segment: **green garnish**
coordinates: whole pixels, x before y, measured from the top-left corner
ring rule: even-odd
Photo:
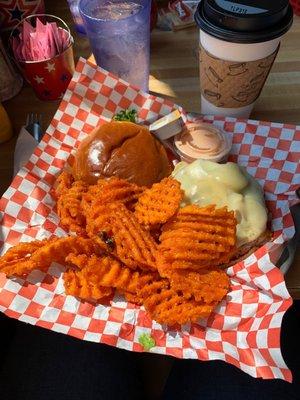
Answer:
[[[145,351],[149,351],[152,348],[156,346],[156,343],[154,339],[150,334],[144,333],[139,337],[138,341],[143,347]]]
[[[128,110],[123,110],[114,115],[114,116],[112,119],[116,121],[127,121],[131,122],[136,123],[137,113],[137,111],[133,109],[132,110],[126,109]]]

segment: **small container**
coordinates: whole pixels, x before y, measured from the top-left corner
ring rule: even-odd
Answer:
[[[157,138],[161,140],[165,140],[169,139],[182,131],[183,125],[183,121],[180,113],[177,109],[169,114],[152,123],[149,127],[150,132],[154,133]]]
[[[57,100],[61,98],[66,90],[75,70],[73,51],[73,39],[66,23],[58,17],[46,14],[40,15],[36,14],[25,18],[14,30],[11,35],[12,36],[18,33],[22,23],[26,20],[34,26],[36,18],[43,19],[43,21],[52,22],[56,22],[60,30],[63,29],[69,34],[69,43],[67,48],[62,52],[51,58],[39,61],[22,61],[14,59],[16,64],[19,68],[24,78],[32,87],[36,95],[40,100],[49,101]]]
[[[182,161],[190,163],[198,159],[203,159],[219,163],[226,162],[229,153],[232,145],[232,138],[230,134],[224,132],[211,124],[199,122],[200,123],[191,123],[186,125],[181,133],[177,134],[174,139],[174,146]]]

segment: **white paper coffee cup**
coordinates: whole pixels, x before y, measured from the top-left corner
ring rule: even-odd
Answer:
[[[288,0],[265,1],[262,9],[260,0],[245,0],[241,2],[221,0],[202,0],[199,4],[195,15],[195,19],[200,29],[199,42],[201,52],[206,57],[201,57],[200,68],[201,84],[201,114],[230,116],[248,118],[261,91],[276,57],[282,35],[290,28],[292,21],[292,12]],[[227,68],[243,66],[244,75],[231,76]],[[259,68],[264,63],[268,63],[268,67],[263,70]],[[252,79],[255,84],[251,85]]]

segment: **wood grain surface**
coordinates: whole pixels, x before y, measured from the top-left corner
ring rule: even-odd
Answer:
[[[151,33],[151,63],[150,92],[166,97],[179,104],[189,111],[200,112],[200,99],[198,65],[198,32],[195,26],[175,33],[155,30]],[[295,17],[293,27],[283,39],[280,51],[251,117],[256,119],[296,124],[300,124],[300,17]],[[43,114],[43,129],[47,128],[59,104],[59,101],[49,102],[42,102],[36,98],[31,88],[26,83],[20,93],[12,99],[4,103],[5,107],[9,114],[14,128],[14,137],[8,142],[0,145],[0,195],[4,192],[11,182],[15,141],[21,126],[25,123],[27,114],[31,112]],[[67,3],[56,0],[47,3],[47,12],[61,17],[69,24],[75,39],[74,51],[76,61],[80,55],[87,58],[92,56],[88,41],[85,37],[77,35],[72,28],[72,20]],[[286,277],[287,286],[292,296],[300,299],[300,251],[299,245],[295,260]]]

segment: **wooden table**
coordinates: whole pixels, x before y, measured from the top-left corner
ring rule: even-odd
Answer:
[[[150,90],[154,93],[168,97],[189,111],[200,112],[200,102],[197,59],[198,47],[198,36],[196,27],[174,33],[154,30],[151,36],[151,65]],[[252,117],[257,119],[289,123],[300,123],[300,52],[299,48],[300,34],[300,18],[296,17],[292,28],[283,40],[279,54],[261,95],[255,107]],[[41,102],[35,96],[31,88],[25,85],[20,93],[14,98],[8,101],[4,105],[10,116],[14,129],[15,135],[13,139],[0,146],[0,195],[4,192],[9,185],[11,180],[14,148],[16,137],[21,127],[25,123],[27,112],[37,112],[43,114],[43,129],[48,126],[60,102]],[[294,298],[300,298],[300,249],[298,248],[295,260],[286,277],[288,289]],[[57,1],[47,2],[47,12],[62,17],[72,27],[72,19],[66,2]],[[75,59],[80,56],[89,57],[91,53],[87,38],[78,36],[74,31],[75,41]]]

